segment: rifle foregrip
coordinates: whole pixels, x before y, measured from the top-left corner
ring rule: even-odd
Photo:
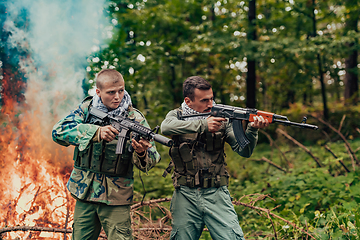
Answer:
[[[241,120],[234,120],[233,123],[233,129],[235,137],[238,143],[243,150],[250,142],[246,137],[243,129]]]
[[[173,145],[173,140],[164,136],[163,136],[159,134],[155,134],[153,138],[155,141],[167,146],[170,147]]]

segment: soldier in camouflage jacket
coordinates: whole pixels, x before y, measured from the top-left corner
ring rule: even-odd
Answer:
[[[84,122],[90,105],[108,113],[119,114],[127,113],[130,119],[134,119],[145,127],[149,126],[144,116],[137,110],[132,107],[130,95],[125,91],[125,85],[122,75],[115,70],[107,69],[98,73],[96,84],[96,95],[91,99],[86,99],[74,110],[67,116],[59,121],[53,128],[52,135],[54,142],[64,146],[75,145],[74,162],[74,167],[67,185],[68,190],[76,200],[72,239],[97,239],[100,233],[101,227],[103,227],[109,239],[132,239],[130,215],[130,205],[133,199],[133,165],[145,173],[161,160],[153,141],[149,142],[146,139],[128,141],[122,156],[116,156],[115,151],[118,131],[110,125],[102,127]],[[118,169],[122,167],[124,171],[116,172],[101,170],[94,170],[95,163],[104,165],[109,162],[116,165]],[[128,151],[129,143],[134,148],[134,154]]]

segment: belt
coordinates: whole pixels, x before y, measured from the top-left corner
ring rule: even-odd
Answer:
[[[187,187],[193,188],[197,187],[206,188],[217,187],[228,185],[228,177],[224,176],[217,175],[216,177],[208,177],[210,178],[205,177],[201,177],[199,180],[200,184],[196,185],[195,184],[195,177],[193,176],[188,175],[186,176],[181,176],[177,178],[177,183],[180,185],[189,186]]]

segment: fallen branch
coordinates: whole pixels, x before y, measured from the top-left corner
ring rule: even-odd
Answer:
[[[158,199],[146,201],[137,203],[132,205],[131,207],[131,211],[132,211],[143,206],[150,205],[155,204],[153,203],[167,202],[171,201],[171,198],[160,198],[162,199]]]
[[[47,227],[29,226],[17,226],[15,227],[8,227],[0,229],[0,236],[4,233],[8,232],[19,231],[33,231],[48,232],[61,233],[68,234],[72,233],[72,229],[67,229],[55,228]],[[106,235],[102,234],[101,233],[99,237],[103,238],[107,238]]]
[[[317,240],[312,235],[303,229],[302,229],[295,224],[271,212],[271,210],[259,207],[254,206],[244,203],[237,201],[233,201],[233,204],[237,205],[241,205],[255,210],[259,210],[264,212],[287,223],[288,224],[292,225],[295,228],[301,231],[306,234],[313,239]]]
[[[338,130],[340,132],[343,124],[346,117],[346,115],[344,114],[340,123]]]
[[[322,167],[322,166],[319,161],[319,159],[315,156],[314,156],[310,150],[293,138],[284,131],[279,128],[278,127],[276,131],[280,133],[286,137],[290,140],[294,142],[297,145],[303,149],[314,159],[318,166],[318,167]]]
[[[359,160],[357,158],[355,154],[352,150],[349,143],[348,142],[343,134],[332,126],[332,125],[328,123],[322,119],[320,118],[315,117],[317,116],[312,116],[321,122],[326,125],[335,132],[342,138],[346,145],[348,149],[350,156],[351,154],[354,160],[355,160],[357,164],[359,164]]]
[[[334,154],[336,153],[333,153],[331,149],[325,144],[324,146],[326,150],[330,152],[336,160],[337,159],[339,158]],[[338,161],[344,168],[347,172],[351,172],[350,171],[346,166],[342,160],[338,160]]]
[[[252,159],[250,160],[257,161],[264,161],[268,163],[278,169],[284,172],[284,173],[288,172],[284,169],[280,167],[282,166],[280,166],[268,159],[264,157],[260,158],[262,159]]]
[[[351,153],[351,149],[345,144],[344,143],[346,150],[347,148],[347,151],[351,159],[353,170],[354,172],[355,170],[355,162],[352,154]]]
[[[28,226],[17,226],[15,227],[8,227],[0,229],[0,234],[8,232],[19,231],[39,231],[50,232],[67,233],[72,233],[72,229],[66,229],[56,228],[46,227]]]
[[[133,229],[134,232],[145,231],[149,231],[164,232],[171,231],[172,229],[172,227],[168,226],[165,226],[161,227],[153,227],[143,228]]]
[[[355,153],[360,150],[360,147],[359,147],[353,152]]]
[[[288,166],[290,165],[290,161],[287,159],[285,154],[284,154],[273,140],[269,134],[264,131],[265,130],[260,129],[259,131],[265,135],[268,139],[270,143],[270,146],[275,146],[275,147],[281,154],[284,158],[286,162],[288,165]]]

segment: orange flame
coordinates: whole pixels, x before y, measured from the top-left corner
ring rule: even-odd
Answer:
[[[0,123],[0,179],[0,228],[20,226],[32,226],[56,228],[67,228],[71,227],[75,200],[69,194],[65,185],[72,168],[72,158],[71,149],[64,149],[51,141],[51,126],[44,126],[39,110],[30,110],[28,105],[21,103],[23,99],[21,91],[26,86],[22,80],[15,80],[14,75],[4,71],[2,82],[2,101]],[[61,233],[35,232],[17,231],[4,234],[2,237],[26,239],[30,238],[41,239],[60,239]]]

